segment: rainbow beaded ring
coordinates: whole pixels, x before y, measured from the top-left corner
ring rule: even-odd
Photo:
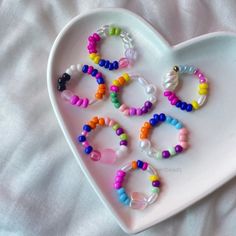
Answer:
[[[168,97],[168,99],[172,105],[177,107],[184,111],[191,112],[192,110],[196,110],[203,106],[205,103],[207,98],[208,90],[208,84],[207,79],[201,71],[197,68],[193,66],[187,65],[181,65],[179,66],[174,66],[172,70],[166,74],[163,81],[164,95],[164,96]],[[179,83],[179,77],[181,74],[185,74],[196,75],[199,79],[199,88],[198,92],[200,96],[198,100],[193,100],[190,105],[190,102],[189,104],[180,100],[176,95],[174,92],[177,87]]]
[[[117,158],[119,158],[123,156],[127,153],[128,137],[127,135],[117,122],[116,122],[108,117],[103,118],[93,117],[88,123],[83,126],[83,130],[81,134],[77,138],[78,143],[80,143],[84,148],[84,150],[85,154],[90,155],[90,158],[94,161],[99,161],[99,160],[103,163],[111,164],[115,162]],[[104,149],[100,151],[96,150],[94,150],[87,139],[88,135],[92,130],[96,128],[96,126],[107,126],[112,127],[112,128],[120,138],[120,147],[116,151],[110,148]]]
[[[142,210],[146,208],[147,206],[152,204],[157,200],[160,190],[160,180],[156,170],[149,164],[140,160],[137,160],[127,164],[117,171],[115,178],[114,185],[114,189],[116,189],[119,199],[119,200],[122,204],[130,207],[134,209],[138,209]],[[138,192],[132,192],[129,196],[126,192],[125,188],[123,186],[123,182],[127,172],[131,170],[135,170],[136,169],[142,169],[143,171],[147,170],[150,174],[149,178],[152,183],[152,188],[151,192],[153,192],[148,196],[145,194]]]
[[[92,67],[92,66],[78,64],[76,65],[71,65],[62,76],[58,78],[57,83],[57,87],[58,91],[62,92],[61,97],[66,101],[70,102],[71,105],[77,106],[79,107],[86,108],[90,105],[95,103],[103,98],[106,92],[105,80],[104,79],[102,73]],[[86,73],[92,76],[93,77],[95,77],[98,84],[98,88],[94,99],[89,100],[88,98],[81,98],[73,93],[72,91],[66,89],[66,83],[71,80],[72,76],[75,75],[79,75],[81,72]]]
[[[115,107],[116,108],[120,110],[122,112],[127,116],[140,116],[145,114],[148,113],[152,106],[156,101],[156,97],[155,92],[156,94],[156,89],[154,85],[153,84],[149,84],[146,80],[139,76],[135,75],[131,76],[126,73],[125,73],[117,79],[113,81],[111,86],[110,87],[110,96],[111,100]],[[118,95],[120,88],[128,83],[130,80],[137,81],[144,87],[145,91],[148,96],[147,100],[141,108],[129,107],[125,104],[120,102]]]
[[[125,67],[133,65],[133,64],[137,57],[137,54],[134,48],[133,40],[128,32],[125,31],[118,27],[115,27],[111,25],[105,25],[98,29],[96,33],[94,33],[88,37],[88,43],[87,47],[89,54],[90,59],[96,64],[107,69],[112,70],[116,70],[120,68],[125,68]],[[112,62],[108,61],[110,60],[102,59],[100,54],[98,52],[97,47],[97,43],[102,39],[106,38],[108,36],[119,36],[122,40],[124,45],[125,53],[125,57],[121,58],[118,62],[116,60]]]
[[[162,113],[160,114],[154,114],[152,118],[148,121],[150,122],[145,122],[141,128],[140,133],[140,139],[139,146],[149,157],[159,159],[166,159],[172,157],[188,148],[188,130],[184,127],[182,123],[176,119],[170,116],[166,116],[166,115]],[[179,144],[166,150],[161,151],[151,146],[151,143],[148,138],[151,128],[155,127],[159,122],[165,122],[172,125],[177,129],[180,131],[179,134]]]

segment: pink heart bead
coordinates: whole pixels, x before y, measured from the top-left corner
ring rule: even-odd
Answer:
[[[147,203],[147,199],[145,195],[145,194],[138,192],[133,192],[131,195],[131,200],[130,204],[131,208],[135,209],[139,209],[142,210],[146,208],[148,204]]]
[[[90,158],[94,161],[99,161],[101,158],[101,153],[99,151],[95,150],[93,150],[90,155]]]
[[[119,68],[124,68],[128,66],[129,62],[130,61],[126,58],[121,58],[119,61]]]
[[[108,148],[101,151],[101,157],[100,162],[107,164],[113,164],[116,160],[116,152],[112,149]]]

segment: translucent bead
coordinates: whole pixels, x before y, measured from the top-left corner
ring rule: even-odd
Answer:
[[[202,106],[206,101],[207,96],[205,95],[201,96],[200,95],[200,99],[199,97],[198,102],[199,106]]]
[[[145,139],[143,141],[142,139],[139,143],[140,148],[145,151],[146,150],[148,150],[150,148],[151,144],[149,140]]]
[[[156,193],[152,193],[148,198],[147,200],[148,204],[152,204],[153,203],[157,200],[158,194]]]
[[[147,154],[149,157],[154,158],[156,156],[157,150],[156,149],[151,147],[148,151]]]
[[[129,64],[129,60],[126,58],[121,58],[119,61],[119,66],[120,68],[124,68],[128,66]]]
[[[139,209],[141,210],[145,209],[147,205],[148,205],[146,196],[142,193],[138,192],[133,192],[131,195],[131,200],[130,204],[131,208],[135,209]]]
[[[90,158],[94,161],[99,161],[101,157],[101,153],[99,151],[95,150],[93,150],[90,155]]]
[[[70,99],[74,94],[73,95],[72,91],[68,90],[64,90],[61,94],[61,97],[66,101],[70,101]]]
[[[113,164],[116,160],[116,152],[112,149],[108,148],[101,151],[101,157],[100,161],[103,163],[108,164]]]
[[[135,50],[131,48],[127,48],[125,52],[125,55],[127,59],[132,60],[136,60],[137,56],[137,54],[136,50]]]

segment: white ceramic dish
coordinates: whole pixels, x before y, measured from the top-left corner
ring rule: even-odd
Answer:
[[[235,146],[236,138],[236,116],[235,101],[236,81],[235,77],[236,71],[236,35],[228,33],[213,33],[195,38],[172,47],[155,31],[153,27],[140,17],[126,10],[120,9],[99,9],[77,17],[70,21],[57,37],[52,48],[49,58],[47,76],[50,99],[58,121],[68,143],[75,157],[100,199],[115,217],[122,229],[128,233],[136,233],[164,220],[189,206],[213,191],[234,176],[236,172]],[[127,118],[114,108],[109,99],[86,110],[82,110],[65,103],[56,89],[56,82],[59,75],[63,73],[68,66],[72,64],[84,63],[93,64],[88,58],[86,44],[88,35],[104,24],[116,24],[130,32],[134,39],[139,55],[137,63],[128,71],[140,74],[149,81],[157,85],[158,89],[158,103],[153,112],[141,117]],[[129,155],[112,166],[108,166],[93,162],[83,154],[83,150],[76,142],[76,136],[80,133],[82,125],[94,115],[108,115],[116,119],[126,130],[130,137],[130,151]],[[112,187],[114,174],[117,168],[132,159],[142,159],[150,161],[159,171],[163,184],[161,193],[157,202],[143,211],[137,211],[123,206],[118,202],[116,194]],[[138,148],[138,142],[139,130],[143,122],[149,119],[154,112],[165,112],[183,121],[190,130],[191,134],[190,138],[191,148],[184,153],[172,159],[160,161],[149,159]],[[161,80],[163,76],[174,64],[192,64],[197,66],[209,77],[210,87],[210,93],[208,102],[201,110],[191,113],[183,112],[169,105],[167,100],[161,95]],[[176,130],[163,125],[155,129],[151,139],[161,147],[168,147],[176,142]],[[102,129],[95,132],[92,141],[97,147],[111,147],[118,144],[117,136],[108,129]],[[137,105],[143,103],[145,96],[141,91],[138,85],[132,84],[124,90],[122,97],[128,104]],[[123,52],[121,42],[117,39],[109,39],[102,46],[102,53],[104,57],[112,59],[119,58]],[[191,78],[186,78],[179,92],[187,101],[193,98],[197,90],[197,81]],[[128,187],[138,191],[146,190],[146,182],[142,173],[134,173],[129,182]],[[78,86],[88,89],[78,89],[80,95],[92,95],[95,83],[88,79],[78,82]],[[111,80],[121,74],[124,70],[113,72],[102,70],[106,76],[107,85],[111,85]]]

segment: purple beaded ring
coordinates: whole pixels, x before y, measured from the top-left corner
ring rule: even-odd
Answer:
[[[186,127],[185,129],[183,125],[181,122],[174,118],[170,116],[166,116],[166,115],[162,113],[160,114],[154,114],[152,118],[148,121],[150,122],[145,122],[141,128],[140,133],[140,141],[139,145],[142,150],[143,151],[150,157],[158,159],[166,159],[172,157],[188,148],[188,131]],[[179,134],[179,144],[166,150],[160,151],[151,146],[151,143],[148,138],[151,128],[156,126],[156,125],[161,122],[165,122],[174,126],[174,127],[180,131]]]
[[[84,148],[84,150],[85,154],[90,155],[90,158],[94,161],[99,161],[103,163],[112,164],[116,161],[116,159],[121,157],[125,155],[127,153],[128,137],[127,135],[117,122],[116,122],[108,117],[103,118],[93,117],[88,123],[83,126],[83,130],[81,134],[77,138],[78,143],[80,143]],[[110,148],[104,149],[100,151],[96,150],[94,150],[92,146],[90,144],[87,139],[88,134],[93,130],[91,129],[95,129],[97,125],[102,126],[107,126],[112,127],[112,128],[120,139],[120,147],[116,151]]]
[[[125,73],[117,79],[113,81],[111,86],[110,87],[110,96],[111,100],[115,107],[116,108],[118,109],[122,112],[127,116],[140,116],[145,114],[149,112],[153,105],[156,101],[157,100],[156,95],[156,88],[153,84],[149,84],[146,80],[139,76],[135,75],[130,76],[129,74]],[[118,95],[120,88],[128,83],[130,80],[137,81],[144,87],[145,91],[148,96],[147,100],[141,108],[129,107],[125,104],[121,104],[120,99],[119,101]]]
[[[139,160],[135,161],[135,160],[125,165],[117,171],[115,178],[114,184],[114,188],[117,192],[119,200],[122,204],[130,207],[133,209],[143,210],[144,209],[149,205],[153,204],[157,199],[160,191],[160,185],[161,185],[159,176],[158,176],[157,172],[149,163]],[[149,179],[152,183],[152,186],[151,193],[148,197],[147,195],[140,192],[132,192],[129,196],[126,192],[125,187],[124,189],[123,183],[127,173],[128,172],[136,169],[140,169],[144,171],[146,171],[150,173]]]

